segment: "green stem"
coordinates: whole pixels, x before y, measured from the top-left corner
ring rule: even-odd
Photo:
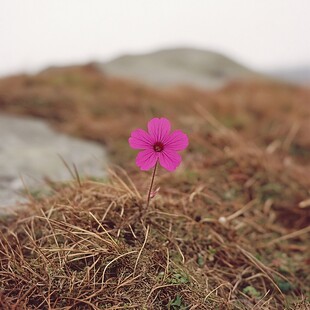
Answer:
[[[150,202],[152,189],[155,177],[156,170],[157,170],[158,161],[157,159],[153,172],[150,186],[148,193],[147,202],[147,207],[148,209],[149,205]]]

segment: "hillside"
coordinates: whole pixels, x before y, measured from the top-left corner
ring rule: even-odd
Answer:
[[[268,74],[271,76],[273,76],[282,80],[285,81],[297,84],[304,85],[309,87],[310,83],[310,66],[302,66],[304,67],[285,68],[287,69],[269,71]]]
[[[111,164],[110,179],[76,179],[69,183],[49,183],[51,190],[48,195],[32,195],[29,203],[10,217],[0,219],[0,309],[28,309],[30,305],[42,309],[174,309],[309,309],[310,273],[309,255],[310,193],[310,90],[269,81],[233,82],[220,90],[208,91],[185,87],[162,90],[154,89],[140,84],[103,75],[95,65],[52,69],[33,76],[22,75],[0,79],[0,107],[2,114],[29,115],[47,120],[56,130],[101,143],[106,146]],[[128,138],[132,129],[146,127],[147,120],[156,116],[164,116],[171,120],[174,129],[180,128],[189,135],[190,145],[184,153],[181,167],[174,174],[159,169],[155,185],[160,187],[159,193],[152,201],[149,209],[145,209],[145,197],[150,180],[150,172],[139,171],[135,164],[136,152],[128,147]]]
[[[219,53],[211,51],[188,48],[176,48],[157,51],[146,54],[134,55],[125,55],[105,63],[98,64],[99,68],[107,75],[132,79],[154,86],[166,87],[178,85],[189,85],[211,89],[217,88],[221,87],[230,81],[238,79],[252,79],[263,78],[259,74],[249,69],[235,61]]]

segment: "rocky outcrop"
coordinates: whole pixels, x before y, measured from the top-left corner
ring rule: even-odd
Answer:
[[[12,205],[24,199],[21,194],[25,189],[25,185],[31,191],[37,188],[42,189],[43,181],[45,177],[53,181],[63,181],[73,179],[61,158],[70,166],[76,165],[80,176],[104,177],[104,166],[106,163],[106,154],[104,148],[99,144],[71,137],[54,131],[43,121],[31,118],[22,118],[0,115],[0,212],[3,207]]]
[[[210,89],[218,88],[233,80],[240,79],[249,79],[262,78],[262,75],[255,72],[225,56],[221,54],[211,51],[188,48],[171,49],[163,50],[147,54],[137,55],[126,55],[115,59],[109,62],[98,64],[99,68],[107,75],[137,80],[152,86],[166,87],[178,85],[188,85]]]

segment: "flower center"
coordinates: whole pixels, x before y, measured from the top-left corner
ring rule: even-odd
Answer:
[[[162,142],[156,142],[153,146],[154,151],[157,152],[161,152],[164,148],[164,146]]]

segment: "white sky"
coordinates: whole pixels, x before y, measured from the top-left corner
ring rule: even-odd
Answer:
[[[310,65],[310,0],[108,0],[0,0],[0,75],[23,71],[31,71],[41,69],[49,65],[57,65],[87,62],[93,60],[106,60],[124,53],[140,53],[166,47],[191,46],[210,49],[223,52],[250,66],[261,70],[295,66]]]

